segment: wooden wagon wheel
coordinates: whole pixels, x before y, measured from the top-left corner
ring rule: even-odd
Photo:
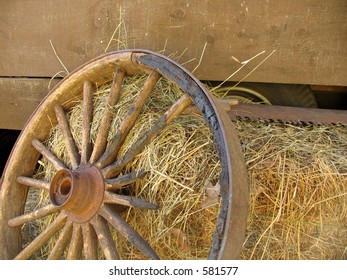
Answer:
[[[70,74],[50,92],[33,114],[20,135],[9,159],[2,178],[0,202],[0,259],[28,259],[55,234],[60,233],[57,242],[47,258],[52,259],[61,258],[65,249],[67,259],[81,258],[88,259],[96,259],[98,247],[102,251],[106,259],[117,259],[118,255],[116,246],[110,233],[109,227],[113,227],[148,258],[155,259],[159,258],[149,244],[128,224],[123,220],[112,205],[123,205],[141,208],[145,211],[157,208],[155,204],[133,197],[117,194],[112,191],[119,186],[138,180],[142,175],[140,170],[129,174],[119,175],[123,168],[128,163],[171,122],[189,106],[195,104],[212,130],[215,143],[220,154],[222,169],[220,178],[222,203],[209,253],[209,259],[239,258],[245,232],[248,194],[247,177],[238,138],[230,121],[223,110],[219,108],[213,98],[197,79],[175,62],[161,55],[143,50],[127,50],[105,54],[83,65]],[[118,100],[124,78],[139,73],[148,74],[147,79],[139,93],[135,102],[122,122],[115,136],[107,144],[107,137],[111,123],[111,113],[105,110],[94,146],[90,142],[90,132],[93,113],[93,85],[114,81],[107,101],[110,106],[114,105]],[[144,106],[145,101],[160,78],[169,80],[177,84],[186,93],[163,114],[159,121],[140,137],[124,155],[118,158],[118,152]],[[76,98],[82,100],[83,107],[82,148],[78,150],[72,136],[65,113],[70,110]],[[53,123],[60,127],[70,160],[70,166],[65,165],[62,160],[44,145]],[[22,245],[22,225],[53,213],[54,220],[29,244]],[[23,214],[29,188],[43,189],[49,192],[50,204],[39,209]],[[32,178],[39,157],[44,157],[57,169],[51,182]]]

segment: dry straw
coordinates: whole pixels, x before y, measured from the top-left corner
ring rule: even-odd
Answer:
[[[250,183],[250,202],[247,234],[242,255],[244,259],[347,259],[347,128],[337,126],[305,126],[301,127],[281,124],[243,121],[236,124],[241,141],[246,161]]]
[[[235,123],[244,153],[250,183],[249,212],[247,231],[241,258],[246,259],[346,259],[347,241],[347,128],[337,126],[295,126],[287,124],[240,121]],[[129,208],[122,216],[145,238],[163,259],[198,259],[207,257],[216,219],[218,214],[219,205],[215,204],[205,208],[201,207],[204,200],[206,187],[216,184],[220,172],[219,159],[214,149],[212,135],[200,115],[183,115],[167,128],[127,167],[128,171],[135,170],[145,170],[149,172],[144,179],[129,187],[126,192],[156,203],[161,207],[157,211],[147,211]],[[120,153],[125,152],[138,137],[156,121],[159,117],[181,94],[180,88],[161,79]],[[126,84],[123,88],[121,100],[112,110],[114,119],[109,138],[114,134],[144,81],[144,76],[129,77]],[[95,139],[102,112],[105,106],[110,87],[104,84],[94,95],[94,118],[92,128],[92,139]],[[81,102],[77,102],[69,114],[70,123],[73,135],[79,147],[81,146]],[[59,129],[53,128],[47,144],[54,152],[68,164],[69,162]],[[141,259],[145,257],[119,235],[113,233],[122,258],[127,259]],[[50,180],[55,170],[46,162],[42,161],[43,169],[40,174]],[[33,229],[46,226],[51,220],[42,220],[40,225],[34,225]],[[53,244],[41,251],[41,256],[47,254]]]

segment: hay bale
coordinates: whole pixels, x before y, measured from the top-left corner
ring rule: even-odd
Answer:
[[[347,164],[347,128],[334,126],[299,126],[240,121],[235,123],[245,156],[250,185],[250,202],[247,232],[241,259],[346,259],[347,246],[347,206],[346,202]],[[206,186],[213,186],[217,183],[220,172],[219,159],[214,149],[212,135],[200,115],[182,115],[169,126],[127,167],[127,171],[136,170],[147,170],[148,174],[146,178],[130,186],[124,191],[160,205],[160,209],[155,211],[143,211],[130,208],[122,215],[151,245],[162,259],[203,259],[207,257],[219,209],[219,202],[205,208],[200,206],[204,201]],[[140,135],[152,125],[159,117],[182,93],[178,87],[162,79],[157,85],[155,91],[146,104],[145,111],[137,121],[120,152],[124,153]],[[112,110],[114,118],[109,138],[113,136],[144,81],[144,76],[127,77],[119,103]],[[109,90],[111,85],[102,85],[94,95],[94,117],[91,136],[94,142]],[[81,147],[82,105],[79,100],[68,115],[73,135],[79,148]],[[46,145],[68,165],[69,161],[62,139],[61,131],[54,126]],[[145,257],[114,231],[114,236],[122,259],[141,259]],[[54,168],[43,159],[37,176],[51,179],[54,174]],[[53,242],[42,250],[40,258],[50,251]],[[51,221],[43,218],[39,226],[44,227]],[[47,203],[47,198],[41,197],[42,203]]]
[[[242,255],[242,259],[346,259],[347,255],[347,163],[347,128],[337,126],[297,126],[271,123],[241,121],[236,123],[238,133],[241,140],[244,153],[250,181],[250,203],[247,234]]]

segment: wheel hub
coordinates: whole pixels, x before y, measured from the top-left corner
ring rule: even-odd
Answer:
[[[75,170],[63,169],[57,172],[52,181],[50,187],[50,199],[53,205],[58,206],[67,211],[70,219],[76,222],[83,223],[91,219],[98,211],[102,203],[105,189],[103,177],[98,168],[92,165],[82,165]]]

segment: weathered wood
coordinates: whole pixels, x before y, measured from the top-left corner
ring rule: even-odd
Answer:
[[[15,259],[20,260],[24,260],[30,258],[30,256],[40,248],[57,232],[64,226],[66,218],[65,214],[61,213],[61,214],[57,216],[51,224],[38,236],[21,251],[15,258]]]
[[[36,150],[40,152],[57,170],[59,170],[67,168],[63,162],[52,152],[46,147],[43,143],[36,139],[32,139],[32,144]]]
[[[144,176],[148,173],[144,171],[137,171],[139,172],[134,172],[123,175],[113,179],[107,179],[106,182],[106,189],[109,191],[113,191],[121,188],[135,182],[140,179],[144,178]]]
[[[106,259],[109,260],[119,260],[120,258],[117,250],[114,243],[111,232],[105,219],[98,215],[96,215],[92,220],[91,222],[94,228],[98,238],[100,246],[103,252]]]
[[[91,149],[91,141],[90,137],[91,131],[91,127],[93,116],[93,86],[91,82],[89,81],[85,81],[83,87],[83,107],[82,112],[83,116],[82,129],[82,141],[81,158],[81,162],[86,164],[88,160],[90,155]]]
[[[121,86],[126,73],[124,69],[118,68],[115,73],[108,100],[106,108],[104,110],[102,120],[101,120],[94,146],[90,160],[91,163],[93,163],[99,159],[104,152],[106,148],[107,144],[107,140],[111,125],[112,121],[112,115],[110,109],[111,108],[116,105],[120,97]]]
[[[139,198],[133,196],[123,195],[116,194],[108,191],[105,191],[104,203],[109,204],[118,204],[131,207],[135,207],[140,209],[155,210],[159,208],[158,204],[151,203]]]
[[[23,185],[38,189],[42,189],[48,191],[49,191],[50,186],[50,182],[39,179],[32,178],[30,177],[20,176],[18,177],[17,178],[17,182]]]
[[[33,111],[34,111],[41,101],[47,94],[49,90],[50,79],[32,78],[0,78],[0,129],[13,129],[20,130],[28,120]],[[59,81],[56,79],[51,82],[51,88]]]
[[[56,117],[63,135],[66,149],[69,156],[72,168],[75,169],[79,166],[80,158],[77,147],[73,138],[65,113],[63,109],[60,105],[56,105],[54,109],[55,111]]]
[[[60,259],[71,238],[73,228],[73,224],[72,222],[68,220],[65,225],[61,232],[60,231],[59,237],[54,246],[48,257],[48,260],[56,260]]]
[[[48,90],[49,78],[64,69],[56,57],[49,42],[51,40],[58,55],[70,71],[92,58],[104,53],[113,33],[122,20],[128,32],[116,32],[115,39],[119,39],[130,48],[142,48],[158,51],[164,50],[164,54],[171,55],[191,71],[198,65],[205,43],[206,47],[199,66],[194,73],[200,80],[213,80],[222,81],[241,66],[231,56],[243,61],[264,50],[265,54],[252,61],[230,80],[238,81],[247,75],[264,57],[276,48],[276,52],[260,67],[245,80],[252,82],[285,83],[336,86],[347,86],[347,47],[347,27],[345,20],[347,1],[335,0],[317,0],[267,1],[263,3],[239,0],[232,1],[224,0],[205,2],[194,0],[188,2],[148,0],[144,6],[141,0],[132,1],[118,0],[103,1],[95,0],[58,1],[47,0],[45,6],[34,0],[23,1],[15,0],[3,2],[0,11],[0,105],[0,128],[11,129],[21,129]],[[114,39],[108,47],[110,51],[119,48]]]
[[[188,94],[184,94],[181,98],[172,105],[160,118],[153,126],[144,133],[139,138],[128,150],[122,157],[112,164],[107,166],[101,170],[105,178],[110,178],[117,175],[126,165],[138,155],[145,147],[147,145],[169,124],[178,116],[188,107],[192,104],[192,99]]]
[[[96,165],[101,168],[109,164],[115,160],[120,149],[122,145],[130,131],[133,127],[146,101],[153,90],[156,84],[161,77],[159,73],[152,71],[146,80],[134,103],[130,108],[127,115],[120,124],[117,132],[114,136],[109,143],[105,152],[97,163]]]
[[[67,259],[73,260],[77,260],[80,259],[82,251],[83,243],[82,230],[80,225],[78,224],[74,224],[73,227],[72,235],[70,244],[67,255]]]
[[[8,225],[12,227],[23,225],[23,224],[34,220],[39,219],[46,216],[51,214],[59,210],[59,207],[50,204],[41,208],[26,214],[13,218],[8,221]]]
[[[98,259],[97,250],[97,245],[98,247],[96,233],[93,227],[90,223],[84,223],[86,224],[82,224],[83,244],[83,250],[84,256],[86,260],[94,260]]]
[[[248,81],[266,82],[337,85],[346,85],[347,59],[347,27],[345,20],[347,2],[339,0],[320,0],[264,1],[260,3],[256,1],[230,0],[203,1],[168,1],[148,0],[145,5],[141,0],[132,1],[120,0],[101,1],[97,0],[56,1],[50,0],[44,5],[37,1],[22,1],[17,0],[3,2],[0,12],[1,23],[0,28],[0,76],[29,76],[44,77],[51,76],[64,69],[55,56],[48,40],[51,40],[59,56],[70,71],[82,63],[104,52],[114,31],[122,19],[128,32],[116,32],[116,39],[120,39],[124,44],[114,41],[110,45],[110,50],[120,47],[143,48],[158,51],[165,49],[165,55],[175,54],[177,58],[183,53],[180,62],[196,59],[185,66],[192,71],[197,65],[205,44],[206,48],[200,67],[195,71],[199,78],[210,80],[223,80],[236,70],[239,65],[230,56],[237,57],[241,62],[264,50],[269,53],[276,48],[276,53],[261,67],[261,71],[256,71],[249,77]],[[258,63],[255,61],[232,79],[239,80]]]

